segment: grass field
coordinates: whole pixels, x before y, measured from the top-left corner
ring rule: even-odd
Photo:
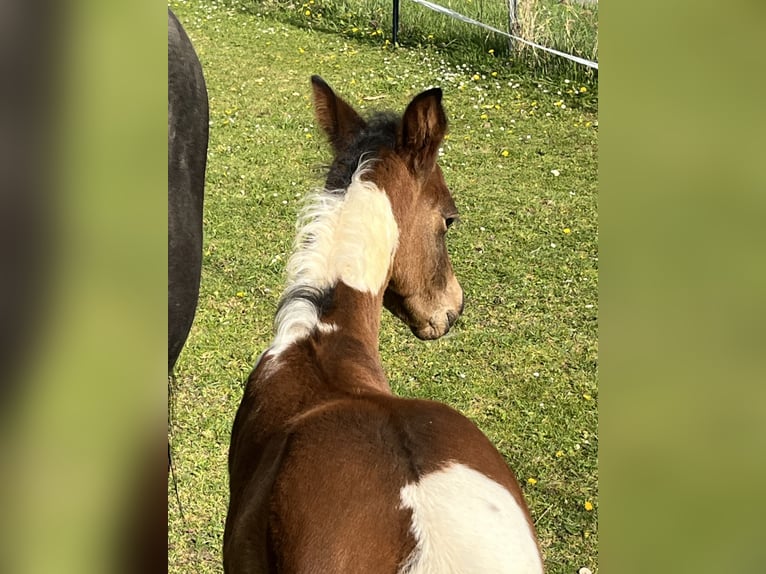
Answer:
[[[405,47],[437,47],[450,54],[458,54],[461,61],[476,61],[476,56],[490,51],[507,66],[534,70],[538,73],[584,79],[592,78],[595,73],[592,69],[520,43],[512,42],[505,36],[436,12],[409,0],[401,0],[398,42]],[[285,23],[320,31],[328,31],[374,44],[383,44],[392,37],[392,0],[228,0],[227,4],[251,13],[267,14]],[[516,36],[555,49],[592,60],[598,61],[598,3],[580,3],[575,0],[517,0],[517,14],[512,33]],[[440,0],[435,3],[502,31],[510,31],[508,0]]]
[[[272,320],[283,283],[299,202],[307,190],[322,184],[322,168],[330,153],[313,119],[308,76],[318,73],[359,109],[390,108],[401,111],[412,96],[431,85],[442,86],[451,129],[440,161],[463,218],[448,237],[454,268],[465,291],[465,313],[448,338],[428,343],[416,340],[405,327],[384,312],[380,346],[385,368],[396,394],[446,401],[475,421],[500,450],[520,480],[538,530],[549,574],[574,573],[581,565],[598,572],[597,291],[597,86],[588,82],[538,77],[502,65],[493,55],[482,53],[464,63],[434,46],[393,49],[384,43],[288,23],[272,14],[239,10],[226,1],[169,2],[192,38],[206,72],[211,107],[211,133],[206,194],[203,274],[197,319],[178,364],[173,385],[171,438],[183,518],[171,483],[168,489],[168,555],[170,572],[220,573],[222,533],[228,499],[226,461],[231,426],[248,372],[271,339]]]

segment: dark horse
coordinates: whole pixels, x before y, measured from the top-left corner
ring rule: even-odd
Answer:
[[[190,40],[173,13],[168,9],[168,373],[172,370],[189,333],[197,305],[201,272],[202,250],[202,211],[209,124],[208,98],[201,66]]]
[[[168,374],[172,371],[190,330],[197,306],[201,273],[202,253],[202,213],[209,126],[208,97],[201,65],[189,38],[174,14],[168,8]],[[170,445],[168,441],[168,471],[170,468]]]
[[[276,338],[252,371],[233,425],[229,457],[230,501],[224,536],[224,568],[227,574],[361,574],[541,574],[543,569],[534,528],[516,480],[499,452],[473,423],[452,408],[437,402],[394,397],[384,373],[378,349],[381,309],[385,305],[421,339],[435,339],[447,333],[463,309],[463,292],[452,270],[444,238],[458,211],[436,160],[447,125],[439,88],[415,96],[401,117],[382,112],[364,120],[319,77],[312,80],[316,120],[328,135],[335,154],[325,186],[307,205],[294,252],[288,264],[288,283],[276,315]]]

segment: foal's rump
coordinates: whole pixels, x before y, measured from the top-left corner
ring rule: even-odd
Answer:
[[[357,573],[380,574],[514,574],[542,572],[536,544],[516,482],[499,453],[470,421],[449,407],[434,402],[409,400],[386,396],[367,396],[340,401],[301,419],[290,432],[273,485],[270,502],[269,539],[277,572]]]

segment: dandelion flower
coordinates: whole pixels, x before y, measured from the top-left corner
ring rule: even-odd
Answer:
[[[504,157],[508,157],[509,155],[509,151],[507,150],[503,150],[501,153],[502,156]]]
[[[584,507],[586,511],[592,511],[594,507],[593,508],[593,504],[589,501],[587,501],[584,503]]]
[[[587,92],[587,88],[584,86],[583,86],[579,88],[580,93],[585,93]]]
[[[564,456],[564,452],[561,450],[557,450],[559,451],[556,451],[555,456],[558,458],[562,458],[560,457]]]
[[[527,479],[527,483],[530,485],[535,485],[538,481],[534,478],[531,477]]]
[[[564,234],[571,234],[571,229],[569,228],[564,228],[563,231]]]
[[[480,80],[480,76],[478,74],[474,74],[472,77],[473,80],[476,81]]]

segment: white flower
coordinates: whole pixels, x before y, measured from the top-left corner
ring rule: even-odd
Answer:
[[[557,177],[560,175],[560,171],[558,169],[554,169],[550,172],[553,176]]]

